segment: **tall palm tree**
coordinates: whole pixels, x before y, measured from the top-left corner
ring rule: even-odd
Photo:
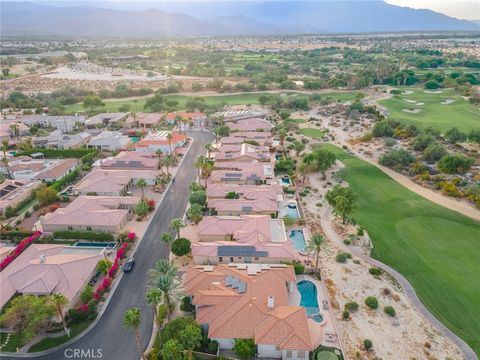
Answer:
[[[1,149],[3,153],[2,161],[5,167],[7,173],[7,177],[10,179],[13,179],[12,173],[10,171],[8,160],[6,154],[6,150],[7,152],[9,148],[9,144],[8,140],[3,140],[2,143]]]
[[[195,165],[199,170],[199,179],[202,175],[205,179],[205,188],[207,185],[207,181],[211,171],[213,168],[213,162],[206,157],[202,155],[199,155],[195,164]]]
[[[158,157],[158,162],[157,166],[160,171],[161,171],[163,166],[162,159],[163,154],[161,150],[159,148],[157,151],[156,149],[155,155],[159,156]]]
[[[172,143],[173,136],[171,132],[170,131],[167,135],[167,138],[169,146],[169,154],[173,153],[172,152],[172,146],[171,141]]]
[[[175,302],[179,300],[182,294],[183,286],[181,281],[176,277],[172,277],[168,274],[164,274],[159,276],[155,285],[162,293],[162,298],[161,302],[166,306],[167,310],[167,318],[170,322],[172,310],[174,309]]]
[[[188,360],[192,360],[193,356],[193,350],[201,345],[202,335],[200,326],[191,325],[187,325],[179,334],[179,341],[183,346],[188,355]]]
[[[167,232],[163,234],[162,233],[161,239],[167,246],[168,247],[170,248],[171,244],[173,241],[173,237],[171,233]]]
[[[64,310],[66,306],[69,302],[67,298],[63,295],[59,293],[55,293],[49,298],[50,303],[54,306],[55,310],[61,319],[64,330],[65,333],[69,336],[68,332],[67,331],[67,326],[65,321]]]
[[[185,228],[185,224],[181,218],[173,218],[170,223],[170,227],[174,229],[176,233],[177,237],[180,237],[180,231],[184,226]]]
[[[140,308],[134,307],[129,309],[125,312],[123,324],[125,328],[131,328],[134,330],[137,347],[141,355],[142,360],[147,360],[142,350],[142,348],[139,328],[141,323],[141,318],[142,314]]]
[[[212,143],[207,143],[206,145],[205,143],[205,148],[207,151],[207,157],[209,160],[210,156],[210,153],[214,148]]]
[[[277,131],[277,135],[279,136],[279,143],[282,147],[284,144],[284,140],[286,136],[286,132],[284,128],[283,127],[281,128]]]
[[[167,155],[162,158],[162,162],[163,166],[165,166],[167,170],[167,175],[170,175],[169,168],[174,165],[175,162],[174,159],[170,153],[169,155]]]
[[[158,327],[160,327],[159,319],[158,314],[158,307],[161,301],[161,298],[162,294],[158,288],[152,288],[147,290],[145,295],[147,304],[152,305],[153,310],[154,314],[154,319],[156,322]]]
[[[144,189],[147,184],[145,179],[141,178],[137,180],[136,185],[136,186],[141,188],[142,192],[142,199],[144,199],[145,198]]]
[[[171,277],[172,278],[178,278],[179,275],[177,266],[165,259],[161,259],[155,263],[154,267],[149,270],[148,273],[150,277],[151,281],[153,285],[157,283],[159,278],[163,275],[166,275]]]
[[[318,270],[319,254],[320,251],[325,239],[323,238],[325,237],[318,233],[314,233],[311,238],[308,240],[306,250],[310,251],[315,253],[315,271],[317,271]]]

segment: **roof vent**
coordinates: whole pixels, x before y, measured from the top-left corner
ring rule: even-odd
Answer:
[[[267,307],[271,309],[275,308],[274,307],[274,296],[268,296],[267,301]]]
[[[41,264],[42,262],[42,264],[46,262],[46,255],[42,254],[41,254],[39,258],[40,262]]]

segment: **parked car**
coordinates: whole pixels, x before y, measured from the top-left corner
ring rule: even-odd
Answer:
[[[128,258],[122,268],[123,271],[126,272],[130,272],[133,268],[135,264],[135,259],[133,258]]]

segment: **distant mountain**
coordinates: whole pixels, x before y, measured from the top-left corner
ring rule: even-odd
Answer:
[[[474,31],[480,29],[478,25],[471,22],[452,18],[429,10],[417,10],[390,5],[378,0],[358,1],[303,1],[209,1],[168,1],[156,3],[149,3],[150,9],[140,6],[135,10],[107,8],[121,3],[124,8],[129,2],[108,3],[104,2],[78,2],[57,6],[25,2],[1,2],[1,31],[3,35],[50,35],[70,37],[146,37],[153,38],[198,35],[251,35],[317,33],[344,33],[414,31]]]

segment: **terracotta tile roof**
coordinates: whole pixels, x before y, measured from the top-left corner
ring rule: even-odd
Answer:
[[[272,128],[272,124],[268,121],[263,119],[255,118],[250,118],[248,119],[238,120],[235,122],[230,122],[226,124],[231,130],[237,130],[243,132],[257,132],[258,129],[261,129],[270,132]]]
[[[169,120],[175,120],[177,116],[180,116],[184,118],[191,119],[199,117],[204,117],[205,115],[204,113],[200,112],[171,112],[166,115],[166,119]]]
[[[209,338],[235,339],[240,338],[255,338],[257,344],[267,344],[278,345],[280,349],[307,350],[313,350],[305,309],[297,306],[289,306],[287,284],[296,280],[294,272],[292,267],[283,265],[251,264],[231,264],[225,265],[198,267],[189,267],[185,279],[185,289],[188,294],[193,295],[193,302],[197,307],[197,321],[209,325]],[[274,302],[268,306],[270,297]]]
[[[56,179],[63,176],[78,165],[78,161],[75,159],[66,159],[64,160],[59,160],[59,162],[52,167],[36,175],[34,179]]]
[[[234,184],[210,183],[207,187],[207,195],[209,199],[218,198],[225,198],[229,192],[234,192],[240,196],[240,198],[252,199],[256,199],[265,196],[273,199],[278,195],[283,193],[283,187],[280,185],[238,185]]]

